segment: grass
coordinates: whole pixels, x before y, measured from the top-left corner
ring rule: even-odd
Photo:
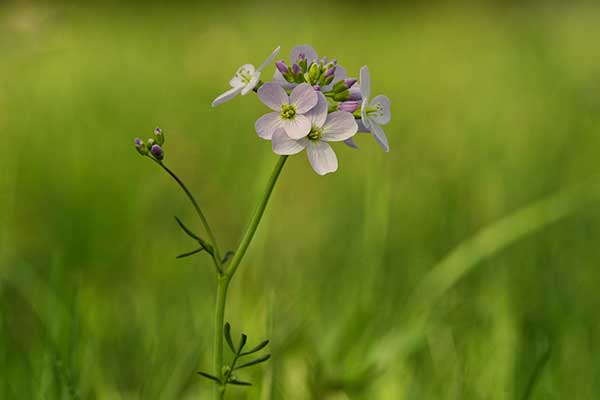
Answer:
[[[600,8],[593,4],[479,5],[318,5],[307,3],[292,20],[281,3],[132,5],[14,2],[0,5],[0,129],[2,133],[0,172],[0,399],[209,399],[211,386],[194,372],[210,368],[214,276],[210,260],[202,255],[175,260],[194,245],[175,225],[174,214],[201,231],[188,202],[163,172],[136,154],[131,141],[159,125],[167,132],[166,161],[197,195],[225,251],[236,246],[277,157],[253,132],[253,123],[265,110],[253,95],[211,110],[210,101],[225,88],[232,72],[243,62],[260,63],[280,43],[284,58],[295,44],[311,43],[319,53],[334,56],[351,72],[369,64],[374,94],[385,93],[393,100],[393,120],[386,130],[393,151],[384,155],[369,137],[358,137],[359,151],[337,146],[341,170],[323,179],[312,172],[303,154],[289,159],[255,239],[232,285],[226,320],[231,321],[236,338],[242,329],[256,342],[271,337],[273,360],[239,377],[256,383],[251,389],[232,389],[231,399],[596,399],[600,394],[598,269],[600,224],[597,175],[600,144],[600,55],[593,37],[600,37]]]

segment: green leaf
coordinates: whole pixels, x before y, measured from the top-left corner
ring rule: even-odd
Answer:
[[[270,359],[271,357],[271,355],[269,354],[248,362],[235,367],[235,371],[236,370],[249,367],[266,361]]]
[[[238,348],[238,352],[236,354],[242,353],[241,352],[247,341],[247,334],[246,336],[243,332],[241,335],[240,343]]]
[[[227,251],[224,256],[222,260],[222,264],[226,264],[234,255],[235,253],[232,251]]]
[[[269,344],[269,340],[265,340],[258,345],[251,349],[245,352],[241,353],[241,356],[244,356],[255,353],[261,350]]]
[[[233,379],[228,380],[228,384],[243,386],[252,386],[252,383],[248,382],[242,381],[235,379],[231,378]]]
[[[175,217],[176,221],[182,230],[189,236],[194,239],[198,241],[201,241],[200,237],[198,236],[194,233],[186,226],[183,223],[176,215]]]
[[[198,374],[210,380],[216,381],[217,383],[221,383],[221,381],[216,377],[212,375],[202,371],[197,371]]]
[[[224,327],[224,336],[229,347],[234,354],[237,354],[237,350],[236,350],[231,337],[231,327],[229,323],[227,322]]]
[[[176,258],[176,259],[180,259],[191,256],[198,253],[202,252],[204,249],[205,251],[204,247],[202,247],[192,251],[178,255]]]

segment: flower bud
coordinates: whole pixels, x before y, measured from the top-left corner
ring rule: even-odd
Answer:
[[[321,86],[317,85],[314,85],[313,88],[315,91],[319,91],[321,90]]]
[[[151,153],[156,159],[161,160],[164,158],[164,152],[162,148],[159,145],[155,144],[151,147],[150,151]]]
[[[155,140],[153,138],[149,138],[146,143],[146,146],[149,151],[155,143]]]
[[[309,69],[308,73],[308,77],[311,84],[316,84],[321,74],[320,67],[317,63],[312,63]]]
[[[275,63],[276,67],[281,73],[282,74],[286,75],[289,71],[289,69],[287,65],[284,61],[280,60]]]
[[[157,143],[162,146],[164,144],[165,140],[162,130],[160,127],[156,127],[154,131],[154,133],[156,140]]]
[[[354,112],[360,107],[361,103],[360,101],[355,100],[353,101],[346,101],[339,103],[338,108],[338,110],[352,113]]]
[[[357,79],[351,78],[346,78],[348,79],[344,79],[344,83],[347,88],[351,88],[357,81]]]
[[[362,96],[360,91],[360,87],[356,85],[355,85],[351,87],[350,88],[348,91],[349,96],[348,97],[349,100],[362,100]]]
[[[296,61],[299,66],[303,72],[306,72],[308,68],[306,56],[302,53],[300,53]]]
[[[148,150],[145,145],[142,139],[140,138],[135,138],[134,141],[135,147],[139,154],[143,155],[147,155]]]
[[[295,63],[292,66],[292,72],[295,76],[300,74],[301,73],[301,69],[299,65]]]

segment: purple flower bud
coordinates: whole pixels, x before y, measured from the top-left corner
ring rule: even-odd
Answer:
[[[325,77],[327,78],[333,76],[335,72],[335,68],[329,68],[325,73]]]
[[[151,153],[156,159],[161,160],[162,160],[164,156],[164,152],[162,148],[159,145],[155,144],[151,147]]]
[[[362,100],[362,96],[360,91],[360,87],[358,86],[353,86],[349,89],[348,93],[349,92],[348,100]]]
[[[320,91],[321,89],[322,88],[318,85],[314,85],[313,88],[315,91]]]
[[[304,53],[299,53],[298,56],[298,60],[302,60],[306,59],[306,57]]]
[[[144,142],[143,141],[141,138],[135,138],[134,141],[135,146],[139,149],[140,148],[144,146]]]
[[[326,63],[327,65],[328,59],[325,55],[322,59],[322,61],[325,65]]]
[[[162,134],[162,129],[160,127],[156,127],[154,131],[155,135],[159,135]]]
[[[361,102],[356,100],[354,101],[346,101],[339,103],[338,108],[338,110],[352,113],[354,112],[360,107],[361,103]]]
[[[295,63],[292,66],[292,71],[294,75],[297,75],[301,73],[301,69],[299,65]]]
[[[348,78],[344,80],[344,84],[347,88],[351,88],[357,81],[357,79],[352,78]]]
[[[288,72],[288,67],[284,61],[280,60],[281,61],[277,61],[275,64],[278,70],[283,74],[287,74]]]

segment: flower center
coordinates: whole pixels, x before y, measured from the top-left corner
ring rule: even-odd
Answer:
[[[296,113],[296,109],[294,105],[288,104],[283,104],[281,107],[281,112],[280,114],[283,119],[292,119],[295,117]]]
[[[251,71],[243,67],[242,67],[237,71],[237,75],[245,84],[249,83],[252,78],[252,74]]]
[[[384,109],[383,105],[379,103],[375,103],[367,107],[366,111],[367,115],[374,116],[383,116],[384,114]]]
[[[311,129],[311,130],[307,136],[308,139],[312,141],[317,141],[321,139],[322,135],[322,129],[313,126]]]

